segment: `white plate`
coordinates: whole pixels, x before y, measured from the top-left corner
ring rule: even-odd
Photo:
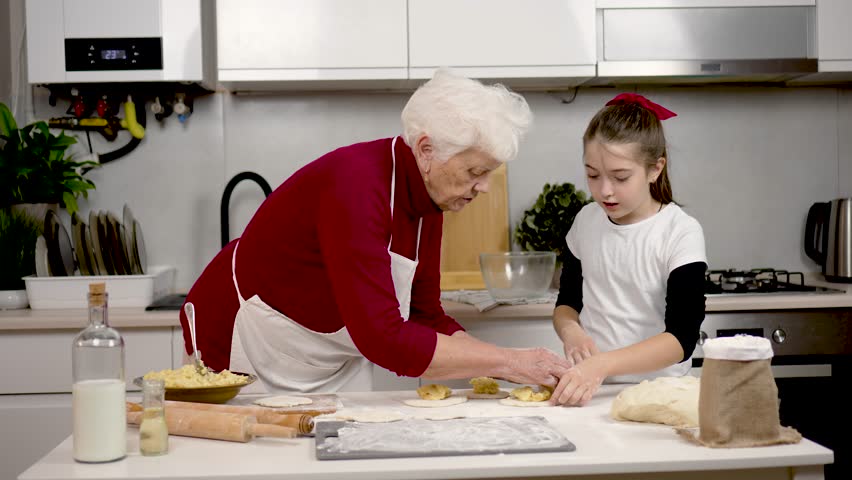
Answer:
[[[47,255],[47,246],[45,238],[42,236],[38,236],[35,247],[35,266],[37,277],[47,277],[51,276]]]
[[[94,262],[100,275],[107,275],[111,273],[107,269],[101,253],[100,238],[98,231],[98,225],[99,213],[95,210],[91,210],[89,214],[89,223],[88,227],[90,232],[91,245]]]

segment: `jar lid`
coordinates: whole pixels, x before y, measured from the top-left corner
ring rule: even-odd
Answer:
[[[748,335],[738,335],[731,337],[720,337],[705,340],[702,346],[705,358],[724,360],[731,360],[748,361],[769,359],[773,357],[773,351],[770,341],[766,338]]]

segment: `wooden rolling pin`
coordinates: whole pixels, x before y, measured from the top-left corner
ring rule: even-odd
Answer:
[[[174,401],[165,401],[166,410],[174,408],[179,409],[243,414],[255,417],[258,423],[267,424],[272,424],[287,427],[295,428],[299,434],[307,434],[312,432],[314,428],[314,421],[312,416],[307,414],[287,414],[279,413],[264,407],[245,406]],[[142,406],[131,402],[127,402],[127,411],[143,411]]]
[[[257,419],[258,423],[272,424],[289,427],[296,428],[300,434],[306,434],[312,432],[314,428],[314,421],[312,415],[301,413],[291,414],[283,413],[279,413],[269,408],[264,407],[217,404],[175,401],[165,401],[166,409],[173,408],[198,410],[231,413],[236,413],[253,416]]]
[[[223,440],[245,443],[257,436],[288,438],[296,437],[298,432],[293,428],[269,424],[259,424],[255,417],[236,413],[201,411],[184,409],[166,408],[165,415],[169,434],[174,435]],[[127,422],[138,426],[142,420],[143,412],[133,411],[128,404]]]

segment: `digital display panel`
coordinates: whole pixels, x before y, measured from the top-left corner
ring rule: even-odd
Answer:
[[[127,57],[126,50],[110,49],[105,50],[101,50],[101,59],[106,60],[125,60]]]

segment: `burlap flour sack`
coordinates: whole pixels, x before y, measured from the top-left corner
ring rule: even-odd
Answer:
[[[701,376],[699,398],[699,433],[697,437],[691,430],[679,429],[678,433],[692,442],[709,447],[726,448],[761,446],[799,442],[802,437],[795,429],[781,426],[778,411],[778,392],[770,366],[770,361],[773,354],[769,340],[761,337],[739,335],[735,337],[726,337],[707,340],[703,346],[705,357]]]

